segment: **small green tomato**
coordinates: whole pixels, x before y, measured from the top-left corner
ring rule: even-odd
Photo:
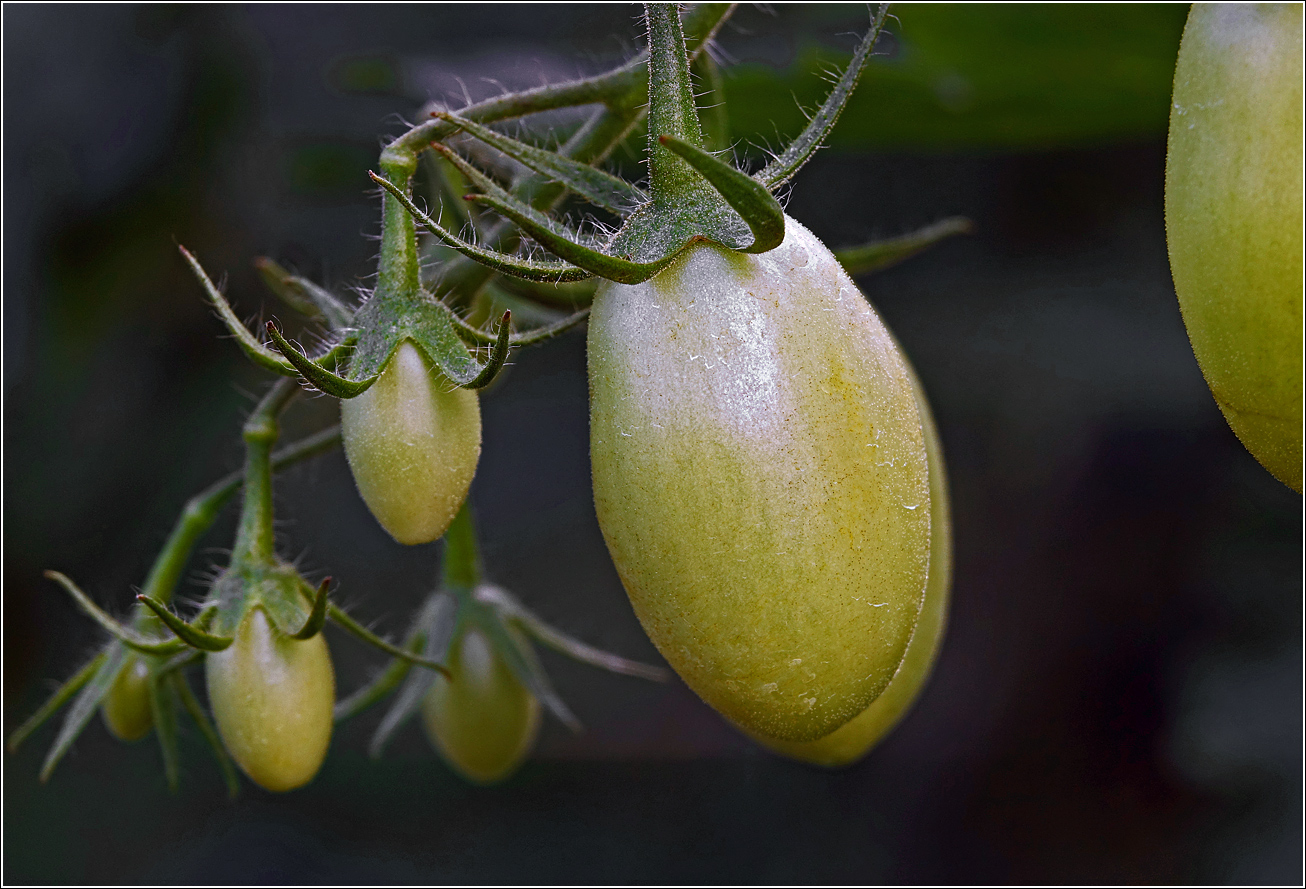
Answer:
[[[923,424],[930,470],[931,533],[929,576],[921,615],[901,666],[887,688],[857,717],[824,738],[806,742],[777,741],[755,736],[758,741],[777,753],[799,760],[826,767],[840,767],[850,765],[860,759],[900,721],[919,695],[932,669],[946,625],[952,570],[952,539],[946,471],[936,427],[923,389],[913,373],[918,404]]]
[[[659,275],[640,285],[602,284],[595,296],[589,334],[592,459],[596,512],[611,554],[641,623],[664,657],[706,702],[751,733],[802,742],[824,737],[860,713],[889,685],[903,659],[923,604],[930,557],[931,498],[925,441],[909,370],[888,331],[831,252],[798,222],[787,218],[785,240],[771,252],[751,256],[708,245],[691,247]]]
[[[101,712],[105,725],[114,736],[123,741],[139,740],[149,733],[153,726],[153,715],[149,698],[149,667],[139,656],[129,653],[101,705]]]
[[[463,502],[475,472],[481,445],[481,423],[477,393],[457,387],[430,365],[414,344],[406,341],[399,346],[375,383],[360,396],[341,401],[341,428],[344,447],[358,490],[379,523],[400,543],[412,545],[434,541],[444,533]]]
[[[251,779],[268,790],[280,792],[304,786],[315,776],[324,761],[331,736],[335,696],[334,675],[327,645],[321,633],[302,641],[278,633],[260,606],[248,611],[236,632],[234,641],[226,650],[206,655],[207,691],[217,727],[229,754]]]
[[[1303,9],[1301,4],[1198,4],[1193,5],[1183,36],[1176,67],[1167,156],[1165,202],[1167,239],[1175,288],[1194,353],[1216,401],[1233,431],[1250,451],[1273,475],[1300,493],[1303,487],[1303,304]]]
[[[532,748],[540,723],[540,704],[519,681],[488,639],[475,628],[467,628],[451,646],[447,662],[453,679],[437,676],[422,705],[423,723],[429,739],[445,759],[459,774],[476,783],[489,784],[503,780],[515,771]]]

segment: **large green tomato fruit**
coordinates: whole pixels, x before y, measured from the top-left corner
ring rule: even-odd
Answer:
[[[101,704],[101,712],[105,725],[114,736],[123,741],[135,741],[147,735],[153,726],[153,715],[149,698],[149,667],[141,658],[129,653]]]
[[[1179,51],[1170,121],[1165,190],[1166,229],[1175,288],[1194,353],[1220,409],[1239,439],[1273,475],[1297,491],[1302,492],[1303,304],[1303,86],[1302,4],[1198,4],[1193,5]]]
[[[704,700],[745,729],[772,738],[804,741],[824,737],[864,710],[889,684],[901,663],[921,611],[929,565],[931,507],[925,443],[909,371],[890,334],[830,251],[796,221],[787,218],[783,245],[763,255],[740,254],[706,244],[692,247],[662,273],[639,286],[604,284],[595,295],[589,333],[592,461],[596,512],[609,549],[639,619],[664,657]]]
[[[898,723],[920,694],[934,664],[946,624],[952,573],[952,535],[945,465],[934,419],[923,389],[913,373],[918,406],[922,420],[930,472],[931,534],[929,574],[921,616],[901,666],[887,688],[862,713],[829,735],[814,741],[800,742],[756,738],[773,751],[799,760],[826,767],[840,767],[852,764],[861,758]]]
[[[457,387],[432,366],[410,341],[400,345],[374,384],[359,396],[341,401],[341,428],[344,447],[358,490],[376,519],[398,542],[411,545],[435,541],[445,532],[463,502],[475,472],[481,445],[481,422],[477,393]]]
[[[217,728],[229,753],[251,780],[271,791],[286,791],[305,785],[316,775],[325,758],[332,731],[335,694],[333,669],[326,643],[321,633],[302,641],[278,633],[261,607],[252,608],[242,621],[230,647],[206,656],[207,688]]]
[[[515,771],[532,747],[540,725],[540,704],[522,684],[483,634],[474,628],[467,628],[451,646],[448,661],[451,680],[438,675],[422,703],[423,724],[429,739],[446,761],[459,773],[473,782],[487,784],[503,780]]]

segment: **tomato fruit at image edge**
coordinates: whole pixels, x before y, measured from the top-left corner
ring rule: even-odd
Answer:
[[[532,748],[540,723],[540,704],[520,682],[486,637],[475,628],[467,628],[450,647],[448,663],[452,679],[437,675],[422,704],[423,724],[429,739],[442,756],[457,772],[475,783],[488,784],[503,780],[514,772]]]
[[[1191,345],[1215,400],[1238,438],[1274,476],[1297,491],[1302,492],[1303,302],[1302,4],[1193,4],[1179,50],[1170,120],[1165,189],[1166,229],[1174,284]]]
[[[477,393],[457,387],[429,364],[416,346],[407,340],[398,347],[374,384],[359,396],[341,401],[341,429],[345,452],[358,490],[375,518],[398,542],[411,545],[435,541],[445,532],[466,497],[480,455],[481,423]]]
[[[929,576],[921,615],[901,666],[887,688],[858,716],[829,735],[814,741],[802,742],[779,741],[753,736],[762,744],[776,753],[824,767],[842,767],[856,762],[897,725],[920,694],[933,667],[946,626],[952,575],[952,534],[946,468],[936,426],[923,388],[913,371],[913,379],[924,431],[930,472],[931,532]]]
[[[321,633],[302,641],[278,633],[261,607],[255,607],[242,619],[232,644],[225,650],[206,655],[207,688],[215,722],[228,752],[249,778],[266,789],[280,792],[303,786],[315,776],[325,759],[332,731],[335,698],[334,675],[327,644]]]
[[[101,705],[101,712],[105,725],[114,736],[123,741],[136,741],[147,735],[153,727],[153,715],[149,699],[149,667],[140,657],[129,654],[119,671]]]
[[[929,564],[931,506],[925,441],[909,370],[889,332],[831,252],[800,224],[788,217],[782,246],[755,256],[706,245],[691,247],[659,275],[640,285],[602,284],[595,295],[588,342],[591,401],[591,449],[596,511],[610,553],[644,629],[672,667],[711,706],[750,732],[781,740],[808,741],[826,736],[860,713],[888,686],[902,661],[920,615]]]

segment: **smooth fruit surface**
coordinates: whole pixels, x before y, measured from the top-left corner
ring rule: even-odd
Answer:
[[[149,699],[149,667],[143,660],[134,655],[128,655],[101,705],[101,712],[106,726],[114,736],[123,741],[135,741],[147,735],[153,726],[153,716]]]
[[[913,372],[918,405],[922,420],[929,463],[931,515],[931,536],[929,574],[921,615],[900,669],[888,686],[861,714],[829,735],[814,741],[796,742],[756,738],[773,751],[792,758],[827,767],[840,767],[852,764],[864,756],[898,723],[919,696],[931,672],[946,626],[952,575],[952,533],[945,463],[935,423],[923,388]]]
[[[479,401],[476,393],[456,386],[431,366],[413,343],[406,341],[400,345],[374,384],[359,396],[341,401],[341,428],[344,447],[358,490],[376,519],[398,542],[411,545],[434,541],[444,533],[467,494],[479,458],[481,442]]]
[[[787,219],[783,245],[755,257],[705,245],[691,248],[656,278],[636,286],[604,284],[595,297],[589,332],[592,462],[596,510],[610,553],[643,626],[668,662],[705,701],[746,729],[772,738],[813,741],[857,716],[891,682],[912,636],[924,596],[930,546],[930,492],[925,444],[909,372],[891,336],[831,252],[795,220]]]
[[[1219,407],[1239,439],[1271,473],[1298,492],[1302,491],[1303,304],[1302,227],[1303,223],[1302,4],[1194,4],[1186,26],[1176,68],[1166,167],[1166,227],[1173,279],[1193,351]]]
[[[206,655],[207,689],[217,728],[231,756],[251,780],[271,791],[287,791],[304,785],[314,777],[324,761],[331,736],[335,698],[334,675],[327,645],[321,633],[303,642],[278,633],[260,606],[249,611],[237,630],[234,643],[224,650]]]
[[[429,739],[449,764],[463,776],[477,783],[493,783],[504,779],[514,772],[533,746],[540,722],[540,704],[518,680],[484,635],[470,627],[451,646],[448,663],[453,679],[437,676],[422,705],[423,723]]]

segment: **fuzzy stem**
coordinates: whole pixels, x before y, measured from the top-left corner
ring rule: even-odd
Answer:
[[[413,294],[421,288],[415,229],[412,217],[390,193],[383,190],[383,213],[377,288],[381,292]],[[411,184],[417,166],[416,153],[387,152],[382,155],[380,163],[382,175],[406,194],[410,194]]]
[[[668,196],[691,193],[701,187],[699,178],[692,168],[658,142],[659,136],[673,136],[695,147],[702,148],[703,140],[689,70],[689,63],[682,26],[675,3],[648,3],[646,9],[649,37],[649,156],[651,190],[656,201]]]
[[[231,473],[188,500],[152,567],[142,588],[142,594],[162,603],[169,602],[197,540],[211,526],[230,497],[243,486],[245,476],[243,470]],[[340,443],[340,427],[332,427],[285,447],[272,455],[272,471],[277,472],[304,459],[320,454]],[[147,608],[137,608],[138,620],[157,622],[157,618]]]
[[[468,501],[464,502],[444,536],[445,548],[442,571],[442,586],[456,593],[460,599],[469,601],[470,594],[480,582],[482,566],[474,525]]]
[[[248,562],[269,564],[274,560],[275,540],[273,520],[271,449],[278,435],[278,415],[299,390],[297,382],[283,378],[273,384],[245,423],[242,434],[246,444],[245,481],[245,498],[233,550],[232,563]]]
[[[642,110],[626,110],[620,113],[605,109],[595,114],[573,134],[559,150],[563,156],[585,163],[596,163],[604,159],[626,137],[642,116]],[[492,268],[460,255],[446,266],[441,277],[441,290],[449,290],[449,300],[456,305],[467,305],[495,272]],[[534,173],[529,173],[513,186],[512,194],[540,210],[549,211],[562,199],[566,191],[564,187]],[[485,244],[495,250],[508,251],[516,248],[519,237],[518,230],[512,223],[505,221],[493,227],[486,236]]]
[[[509,94],[470,105],[458,111],[461,116],[483,124],[559,108],[600,103],[613,107],[622,106],[645,85],[646,56],[640,55],[618,68],[596,77],[560,84],[548,85],[518,93]],[[388,157],[414,156],[432,141],[440,141],[456,131],[456,126],[446,121],[437,119],[417,125],[391,143],[382,152],[382,166]]]

